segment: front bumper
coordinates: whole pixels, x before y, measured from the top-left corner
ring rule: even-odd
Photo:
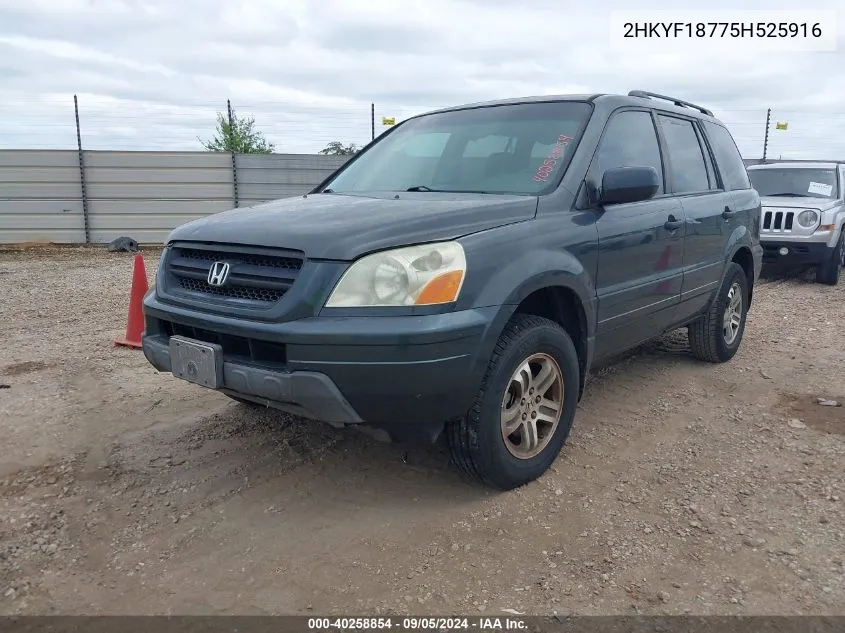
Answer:
[[[825,242],[795,241],[771,241],[763,242],[763,262],[768,263],[781,263],[787,265],[813,265],[820,264],[826,261],[832,256],[833,250]],[[786,253],[781,255],[781,249],[786,249]]]
[[[435,436],[445,421],[466,413],[480,385],[484,362],[479,352],[499,311],[494,307],[422,316],[376,317],[312,317],[281,323],[266,323],[196,312],[163,303],[152,292],[144,301],[146,330],[142,340],[145,356],[159,371],[170,372],[169,336],[176,334],[223,345],[223,391],[298,415],[338,425],[364,423],[386,430],[391,436]]]
[[[319,419],[337,425],[359,423],[363,421],[334,384],[326,375],[314,372],[280,372],[230,360],[223,360],[223,392],[261,403],[275,404],[300,416]],[[168,335],[143,335],[142,342],[143,352],[148,361],[159,371],[168,372],[172,370]]]

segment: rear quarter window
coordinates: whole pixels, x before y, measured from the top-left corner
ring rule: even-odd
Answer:
[[[716,161],[716,165],[721,177],[723,186],[727,190],[742,190],[752,188],[740,153],[729,131],[723,126],[707,121],[701,121]]]

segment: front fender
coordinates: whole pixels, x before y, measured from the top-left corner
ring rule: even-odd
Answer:
[[[522,253],[496,269],[483,283],[475,288],[471,298],[467,297],[471,304],[465,307],[498,306],[497,316],[490,323],[479,346],[476,365],[473,371],[473,382],[480,385],[489,360],[504,329],[522,301],[535,291],[551,287],[565,288],[573,292],[578,298],[584,310],[587,333],[587,357],[584,361],[589,364],[592,354],[592,341],[595,331],[596,300],[594,286],[588,272],[577,258],[565,251],[525,249]]]
[[[832,248],[836,246],[842,232],[845,228],[845,204],[823,212],[820,222],[821,225],[834,225],[834,229],[829,235],[827,241],[827,245]]]
[[[584,308],[589,336],[593,335],[595,327],[595,290],[591,277],[579,260],[567,251],[547,250],[530,250],[523,253],[500,267],[478,290],[473,302],[476,307],[487,306],[516,306],[533,292],[550,287],[561,287],[574,291]]]

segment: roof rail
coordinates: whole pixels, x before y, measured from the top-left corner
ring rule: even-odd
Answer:
[[[746,160],[760,161],[753,164],[756,165],[790,163],[828,163],[839,166],[840,165],[845,165],[845,159],[841,160],[835,159],[830,160],[822,159],[776,159],[768,158],[764,159],[760,158],[761,159],[743,159]]]
[[[679,99],[672,97],[650,92],[639,90],[633,90],[628,93],[628,96],[646,98],[651,98],[660,99],[672,102],[676,106],[693,108],[708,116],[714,116],[711,111],[701,106]]]

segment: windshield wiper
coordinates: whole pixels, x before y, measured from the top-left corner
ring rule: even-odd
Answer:
[[[405,190],[409,192],[431,192],[450,193],[473,194],[500,195],[531,195],[519,192],[495,191],[460,189],[433,189],[424,185],[416,185]]]
[[[772,194],[766,194],[767,196],[772,197],[805,197],[805,196],[801,194],[791,193],[776,193]]]

